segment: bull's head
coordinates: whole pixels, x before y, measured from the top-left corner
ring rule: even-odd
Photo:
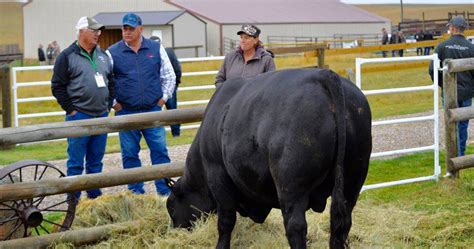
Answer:
[[[172,192],[167,200],[167,209],[172,221],[174,227],[187,228],[191,228],[193,222],[215,210],[215,204],[206,188],[196,189],[194,188],[186,189],[181,179],[176,182],[172,188]]]

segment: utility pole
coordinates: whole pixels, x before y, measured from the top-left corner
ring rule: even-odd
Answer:
[[[400,20],[401,24],[404,20],[403,9],[403,0],[400,0],[401,10],[401,22]]]

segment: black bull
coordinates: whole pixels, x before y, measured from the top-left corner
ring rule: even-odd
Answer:
[[[347,246],[347,238],[352,222],[351,214],[366,177],[372,147],[371,130],[371,112],[366,98],[354,84],[329,70],[311,69],[292,69],[263,74],[251,79],[238,79],[226,81],[216,92],[209,103],[200,127],[188,153],[184,175],[174,186],[167,203],[167,208],[175,227],[190,227],[192,222],[204,214],[217,210],[219,240],[216,248],[229,248],[231,235],[236,219],[236,211],[258,223],[263,223],[272,208],[281,208],[287,237],[291,248],[305,248],[307,229],[305,211],[310,208],[317,212],[325,211],[327,197],[332,196],[330,215],[330,248],[341,248]]]

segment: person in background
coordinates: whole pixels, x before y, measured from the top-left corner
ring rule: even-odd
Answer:
[[[398,35],[398,31],[395,30],[391,32],[393,33],[391,34],[389,43],[392,44],[397,44],[399,40]],[[396,51],[398,50],[392,50],[392,57],[395,57],[396,55]]]
[[[46,48],[46,53],[48,64],[49,65],[53,65],[54,63],[53,59],[54,49],[51,43],[49,43],[47,49]]]
[[[423,38],[424,41],[429,41],[434,40],[433,34],[432,33],[428,31],[429,32],[424,33]],[[433,46],[427,46],[429,47],[424,47],[424,55],[430,55],[430,50],[434,48]]]
[[[440,60],[442,66],[445,59],[451,59],[474,58],[474,45],[469,42],[465,37],[463,33],[467,26],[465,19],[461,16],[455,16],[447,23],[449,35],[450,33],[450,38],[439,44],[436,48],[435,53],[437,53]],[[467,107],[472,105],[472,98],[474,94],[474,70],[457,72],[457,87],[458,107]],[[457,125],[458,145],[458,156],[462,156],[465,155],[466,145],[468,134],[469,119],[464,121],[459,121]],[[438,72],[438,82],[440,87],[443,87],[443,81],[442,72]],[[431,61],[429,71],[432,81],[434,77],[433,66],[433,62]]]
[[[383,45],[387,45],[389,43],[389,39],[388,34],[385,28],[382,28],[382,37],[381,44]],[[382,53],[383,57],[387,57],[387,51],[382,51]]]
[[[241,30],[236,33],[240,36],[240,44],[239,48],[225,55],[224,61],[216,77],[216,87],[218,87],[224,82],[229,79],[236,78],[244,78],[253,77],[259,74],[275,70],[275,64],[272,56],[268,51],[263,48],[262,43],[259,38],[261,31],[259,28],[251,24],[245,24],[241,26]]]
[[[39,44],[38,51],[38,58],[40,65],[45,65],[46,61],[45,53],[43,49],[43,45],[41,44]]]
[[[92,18],[84,16],[79,19],[76,26],[78,39],[65,50],[59,54],[55,63],[52,80],[52,93],[66,113],[66,121],[73,121],[106,117],[111,109],[114,96],[114,79],[112,73],[112,67],[109,57],[105,52],[97,47],[98,40],[104,26]],[[84,170],[84,158],[86,174],[102,173],[103,164],[102,160],[105,153],[107,134],[67,138],[68,146],[67,176],[81,175]],[[86,190],[88,198],[96,198],[102,194],[100,189]],[[77,201],[81,193],[77,191],[74,195]]]
[[[398,42],[399,44],[406,43],[406,39],[403,32],[401,31],[399,31],[397,35],[398,35]],[[403,57],[404,51],[404,49],[400,49],[398,52],[399,56],[402,57]]]
[[[165,50],[168,56],[171,63],[176,76],[176,82],[175,89],[174,89],[172,97],[169,98],[165,103],[167,110],[177,109],[177,91],[178,87],[181,82],[181,78],[182,74],[181,66],[177,57],[172,47],[166,47]],[[171,128],[171,132],[173,137],[179,137],[180,135],[180,124],[174,124],[170,126]],[[161,42],[160,38],[156,36],[153,36],[149,39],[159,42]]]
[[[60,53],[61,51],[60,47],[57,42],[58,41],[53,41],[52,45],[53,49],[53,53],[52,57],[53,63],[54,64],[56,59]]]
[[[176,84],[176,77],[164,47],[158,42],[153,41],[142,36],[143,30],[141,17],[134,13],[128,13],[122,17],[122,40],[111,46],[108,51],[111,55],[116,82],[116,100],[113,107],[117,116],[140,113],[158,112],[172,95]],[[151,161],[153,165],[161,164],[170,162],[166,142],[166,134],[163,126],[119,132],[123,166],[126,169],[141,167],[141,162],[139,156],[141,138],[144,137],[150,151]],[[159,179],[154,182],[159,195],[168,196],[171,191],[166,179]],[[128,185],[128,189],[137,194],[145,193],[143,182]]]
[[[424,40],[423,31],[422,33],[421,29],[418,29],[416,34],[415,35],[416,42],[420,42]],[[416,52],[418,56],[424,55],[423,54],[423,48],[421,47],[417,47]]]

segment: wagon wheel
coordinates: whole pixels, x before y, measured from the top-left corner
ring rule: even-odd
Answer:
[[[49,234],[53,231],[64,231],[69,229],[73,221],[77,202],[72,193],[64,194],[31,198],[12,201],[0,202],[0,240],[8,240],[21,237],[27,237],[31,235]],[[54,179],[65,177],[65,174],[56,167],[50,164],[41,161],[33,160],[23,160],[0,169],[0,183],[9,183],[32,182],[41,180]]]

